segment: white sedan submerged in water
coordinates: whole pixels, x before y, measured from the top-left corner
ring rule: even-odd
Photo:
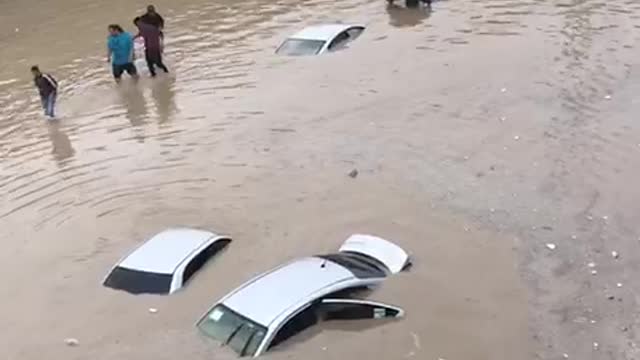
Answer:
[[[364,30],[366,26],[355,24],[327,24],[321,25],[309,26],[288,38],[280,45],[276,51],[277,54],[296,56],[307,55],[315,55],[339,50],[343,48],[350,42],[356,39]]]
[[[245,283],[224,297],[211,308],[196,325],[204,335],[229,346],[241,356],[259,356],[275,345],[323,319],[371,319],[400,317],[405,313],[400,308],[376,302],[348,297],[353,291],[377,285],[390,275],[400,272],[410,264],[408,255],[402,248],[384,239],[367,235],[354,235],[347,239],[336,253],[308,257],[295,260],[260,275]]]
[[[231,242],[231,238],[202,230],[186,228],[172,228],[159,233],[148,240],[131,253],[119,261],[105,278],[103,285],[107,287],[128,292],[134,294],[170,294],[182,288],[207,261],[223,249]]]

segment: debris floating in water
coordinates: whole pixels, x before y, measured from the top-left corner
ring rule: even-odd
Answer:
[[[593,344],[593,348],[594,350],[598,350],[599,348],[599,344],[598,342],[594,342]]]
[[[516,140],[516,141],[520,139],[520,136],[516,135],[514,136],[514,140]]]
[[[566,353],[564,353],[563,356],[564,359],[568,359],[569,357],[570,356]]]
[[[577,235],[575,235],[575,234],[570,237],[574,240],[576,240],[578,238]]]
[[[614,259],[618,259],[619,257],[619,253],[617,251],[613,251],[612,250],[611,255]]]
[[[74,347],[79,345],[79,340],[74,338],[68,338],[64,340],[65,344],[68,346]]]
[[[608,94],[603,97],[607,100],[609,100],[613,97],[612,96]]]
[[[502,122],[506,121],[507,118],[505,116],[501,116],[503,117],[500,117],[500,121]]]
[[[555,250],[556,249],[556,245],[552,243],[548,243],[547,242],[546,247],[551,250]]]
[[[355,178],[357,177],[359,173],[357,169],[354,169],[348,173],[348,176],[352,177],[350,178]]]
[[[592,270],[591,273],[593,275],[597,275],[598,271],[597,273],[597,270]]]
[[[502,88],[501,91],[503,93],[507,92],[507,88]]]
[[[620,288],[624,285],[622,283],[618,283],[615,285],[619,288]]]
[[[589,268],[595,268],[596,264],[594,262],[590,262],[587,264]]]
[[[158,312],[158,309],[154,308],[149,308],[148,311],[149,313],[154,314]]]

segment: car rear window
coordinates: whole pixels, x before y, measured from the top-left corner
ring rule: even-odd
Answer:
[[[313,55],[317,54],[321,50],[325,43],[325,41],[320,40],[316,40],[300,39],[290,38],[285,41],[276,51],[277,54],[294,56]]]
[[[316,256],[333,262],[346,268],[359,278],[374,278],[387,276],[388,271],[382,263],[375,259],[366,255],[354,252],[349,252],[348,251],[337,253]]]
[[[122,267],[117,267],[108,275],[103,284],[108,287],[129,292],[135,294],[149,293],[150,294],[166,294],[170,291],[172,279],[172,274],[160,274],[134,270]]]

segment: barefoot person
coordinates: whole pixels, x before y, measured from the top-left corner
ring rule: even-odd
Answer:
[[[138,76],[136,68],[133,62],[134,49],[133,38],[130,34],[126,32],[117,24],[113,24],[108,26],[109,35],[108,40],[108,52],[107,61],[111,61],[113,75],[117,83],[120,82],[122,74],[126,71],[134,80],[138,80]]]
[[[140,17],[134,18],[134,23],[138,28],[139,31],[135,38],[141,37],[144,39],[145,49],[145,57],[149,71],[152,77],[156,76],[155,66],[161,69],[167,74],[169,71],[162,61],[161,41],[161,33],[159,29],[142,21]]]
[[[51,119],[55,118],[55,104],[57,96],[58,83],[51,75],[42,73],[38,66],[32,66],[31,71],[34,77],[34,81],[35,85],[38,89],[45,115]]]

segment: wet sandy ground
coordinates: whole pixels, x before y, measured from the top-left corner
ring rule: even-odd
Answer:
[[[388,280],[372,297],[404,307],[407,318],[392,323],[330,323],[306,332],[269,355],[273,358],[343,359],[367,356],[374,359],[563,359],[637,359],[636,332],[640,234],[637,185],[640,154],[638,45],[640,5],[633,2],[574,1],[570,2],[440,1],[431,13],[388,7],[382,2],[277,1],[271,2],[155,4],[168,19],[167,57],[174,76],[114,88],[103,55],[104,25],[116,21],[128,26],[132,12],[146,4],[117,1],[107,4],[67,0],[54,9],[38,0],[0,2],[0,240],[0,271],[7,275],[2,289],[0,348],[8,359],[40,359],[44,351],[52,359],[172,358],[231,359],[236,355],[200,337],[192,325],[213,301],[247,278],[291,258],[334,249],[352,232],[371,232],[396,241],[415,255],[413,271]],[[209,264],[183,292],[171,297],[129,296],[104,289],[99,283],[112,264],[144,238],[173,224],[195,226],[232,234],[235,241],[226,253]],[[323,57],[292,59],[274,57],[273,49],[288,34],[310,23],[337,20],[367,23],[368,29],[347,51]],[[59,124],[46,124],[40,115],[27,69],[35,61],[62,80]],[[63,338],[78,337],[81,345],[72,349],[63,344]],[[360,171],[356,179],[346,176],[354,167]]]

